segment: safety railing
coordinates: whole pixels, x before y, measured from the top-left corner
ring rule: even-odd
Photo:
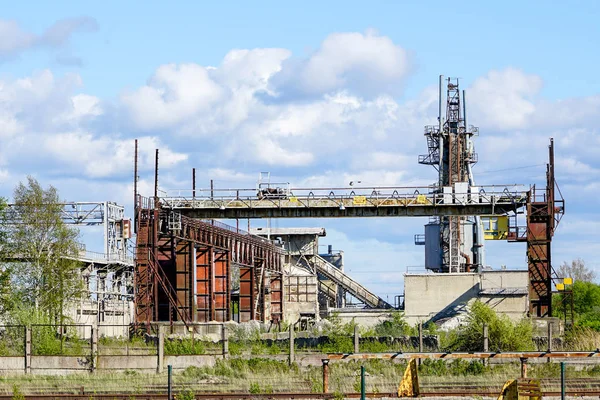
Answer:
[[[341,205],[360,206],[373,206],[400,205],[405,206],[442,205],[446,204],[462,205],[473,204],[522,205],[526,203],[529,188],[522,185],[492,185],[475,187],[464,190],[452,189],[444,191],[437,191],[428,186],[416,187],[371,187],[335,188],[291,188],[289,194],[274,198],[259,198],[253,189],[215,189],[209,193],[202,189],[196,191],[196,196],[192,196],[191,190],[166,191],[165,197],[161,199],[161,204],[167,208],[243,208],[283,206],[306,207],[327,202]]]

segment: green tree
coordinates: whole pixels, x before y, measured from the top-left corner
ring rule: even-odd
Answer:
[[[36,319],[42,316],[54,323],[63,323],[67,307],[72,301],[80,296],[83,286],[79,273],[81,264],[75,260],[79,249],[78,240],[79,232],[66,224],[62,219],[62,206],[57,190],[51,186],[45,189],[32,177],[28,177],[28,184],[19,183],[14,191],[14,203],[10,223],[5,224],[5,232],[7,239],[8,256],[11,261],[9,267],[12,289],[11,298],[21,311],[12,315],[21,323],[29,322],[20,320],[28,314],[22,310],[29,308],[36,313]]]
[[[572,286],[573,309],[575,322],[575,326],[588,327],[600,332],[600,285],[591,282],[581,281],[575,281]],[[556,311],[555,314],[559,317],[564,317],[566,307],[570,307],[570,294],[560,294],[553,297],[553,306]]]
[[[6,242],[6,233],[4,229],[0,229],[0,260],[3,260],[0,264],[0,316],[6,313],[10,307],[11,289],[10,278],[11,276],[10,265],[5,262],[5,253],[8,248]],[[6,201],[4,198],[0,198],[0,221],[2,221],[2,226],[5,226],[6,220],[5,222]]]
[[[596,277],[596,273],[592,270],[586,266],[585,261],[580,258],[571,261],[571,263],[563,262],[558,269],[557,274],[560,278],[572,278],[576,282],[593,282]]]

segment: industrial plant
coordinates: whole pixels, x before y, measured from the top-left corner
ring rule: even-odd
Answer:
[[[418,163],[431,166],[438,172],[438,181],[423,187],[353,186],[338,188],[298,188],[286,183],[272,182],[270,173],[261,173],[254,188],[196,190],[195,169],[189,190],[173,193],[158,185],[159,149],[156,153],[154,193],[138,193],[137,140],[135,145],[134,220],[125,217],[123,206],[111,203],[69,203],[64,205],[64,221],[80,225],[101,225],[104,230],[104,252],[98,254],[83,250],[78,258],[85,263],[84,275],[88,293],[71,312],[76,323],[134,325],[142,329],[164,322],[185,326],[198,323],[235,321],[241,323],[254,320],[278,327],[281,323],[308,325],[333,313],[361,324],[372,325],[388,317],[392,309],[402,310],[409,324],[436,322],[440,324],[465,314],[471,302],[478,299],[511,318],[552,316],[552,283],[559,278],[553,271],[551,261],[552,237],[564,211],[564,202],[554,180],[554,146],[551,138],[545,184],[541,187],[533,185],[477,185],[472,167],[479,159],[474,147],[479,128],[467,124],[466,92],[460,90],[458,79],[439,77],[439,121],[424,128],[427,153],[418,157]],[[404,291],[388,302],[375,294],[377,288],[368,288],[346,273],[343,249],[320,252],[319,240],[326,236],[326,227],[319,225],[320,218],[401,218],[429,217],[423,232],[414,235],[414,243],[424,248],[424,270],[420,273],[405,273]],[[527,246],[527,267],[519,270],[493,269],[486,264],[485,240],[525,242]],[[316,222],[305,228],[270,227],[270,220],[275,219],[310,218]],[[251,227],[251,221],[267,219],[267,227]],[[240,221],[248,223],[248,230],[240,229]]]

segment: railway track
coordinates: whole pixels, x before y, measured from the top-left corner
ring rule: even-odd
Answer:
[[[26,400],[134,400],[168,400],[168,394],[156,394],[106,393],[104,394],[45,394],[25,395]],[[197,400],[208,399],[228,400],[241,399],[289,399],[293,400],[324,399],[328,399],[339,398],[339,394],[329,393],[279,393],[261,394],[239,393],[197,393],[195,396]],[[440,391],[426,391],[422,392],[420,397],[425,398],[477,396],[497,398],[499,391],[481,390],[476,390]],[[595,389],[591,390],[567,390],[565,395],[572,396],[600,396],[600,389]],[[366,393],[366,397],[375,399],[384,398],[393,398],[397,397],[397,393]],[[543,391],[543,396],[558,397],[561,395],[560,391]],[[345,393],[344,398],[360,398],[360,393]],[[0,400],[13,400],[13,395],[0,395]]]

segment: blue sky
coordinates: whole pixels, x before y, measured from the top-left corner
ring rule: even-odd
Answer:
[[[543,183],[548,137],[556,137],[557,177],[567,201],[567,213],[556,236],[554,248],[555,264],[581,256],[600,273],[599,253],[600,135],[600,84],[597,77],[600,3],[592,1],[556,2],[541,1],[496,3],[469,1],[459,3],[406,1],[252,2],[138,2],[24,1],[3,3],[0,24],[0,195],[10,197],[14,184],[30,173],[46,184],[54,184],[66,199],[77,200],[115,200],[130,207],[133,139],[139,138],[142,151],[141,189],[151,194],[153,148],[161,147],[161,188],[188,187],[191,167],[197,167],[199,183],[214,178],[218,186],[253,186],[259,170],[297,185],[338,185],[357,178],[368,184],[426,184],[435,180],[435,170],[416,164],[417,156],[426,152],[422,126],[435,123],[438,74],[458,76],[467,92],[469,122],[481,128],[476,144],[480,162],[473,168],[478,183]],[[345,250],[347,267],[383,297],[401,292],[405,266],[422,264],[422,249],[412,245],[413,234],[422,232],[423,220],[276,221],[279,226],[324,225],[329,233],[321,242]],[[488,262],[494,266],[525,267],[525,248],[519,244],[489,243]]]

